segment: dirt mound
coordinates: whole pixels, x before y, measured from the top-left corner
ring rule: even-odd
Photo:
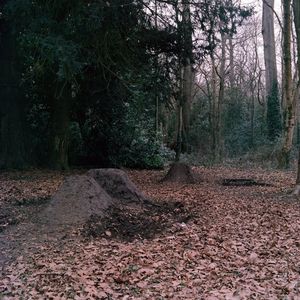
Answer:
[[[111,213],[108,209],[112,204],[117,205],[121,205],[144,204],[149,202],[143,194],[137,188],[124,171],[117,169],[92,169],[85,175],[78,175],[67,177],[61,186],[51,199],[49,206],[41,213],[37,222],[48,225],[80,225],[85,223],[92,215],[101,218]]]
[[[166,175],[162,180],[162,182],[169,182],[188,183],[195,183],[196,181],[195,175],[192,172],[191,167],[186,164],[177,162],[172,164],[167,174]]]
[[[104,217],[92,216],[84,226],[81,233],[86,237],[98,237],[98,236],[132,242],[135,239],[151,239],[157,234],[168,229],[177,224],[177,228],[174,229],[179,231],[181,227],[193,217],[185,208],[181,202],[165,202],[154,203],[143,206],[137,205],[115,206],[109,207]]]
[[[146,199],[145,195],[141,192],[138,189],[125,172],[119,169],[114,169],[108,168],[110,169],[92,169],[87,172],[87,175],[95,179],[100,186],[112,197],[119,200],[123,203],[130,202],[136,202],[140,203],[145,201]]]
[[[39,218],[39,221],[46,224],[59,225],[66,225],[79,224],[83,223],[89,219],[91,215],[95,215],[104,216],[104,212],[113,202],[113,200],[101,186],[91,177],[84,175],[74,175],[66,178],[61,186],[52,198],[49,205],[41,214]]]

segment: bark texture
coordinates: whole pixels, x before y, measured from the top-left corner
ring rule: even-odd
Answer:
[[[263,35],[264,51],[265,69],[266,95],[268,107],[267,114],[268,131],[268,135],[270,140],[274,140],[280,135],[281,131],[281,122],[280,109],[278,87],[277,67],[276,62],[276,50],[274,30],[274,0],[263,0],[263,18],[262,22],[263,24],[262,31]]]
[[[217,155],[219,152],[219,142],[218,138],[219,126],[219,112],[218,114],[219,101],[217,93],[217,76],[215,58],[213,51],[210,55],[212,66],[211,82],[210,105],[210,117],[211,139],[211,147],[214,159],[215,160],[217,160]]]
[[[300,3],[298,0],[294,0],[293,2],[294,22],[296,31],[297,47],[297,53],[298,59],[297,64],[298,70],[298,74],[300,74]],[[300,191],[300,149],[299,152],[298,165],[297,172],[296,187],[294,193],[297,195],[299,195]],[[300,83],[298,78],[298,88],[300,84]]]
[[[192,101],[193,72],[192,67],[193,52],[192,33],[191,14],[189,1],[183,0],[183,37],[184,41],[183,50],[183,72],[182,95],[182,107],[183,129],[183,145],[182,150],[185,152],[189,151],[189,141],[190,113]]]
[[[179,161],[181,152],[189,152],[189,141],[190,113],[192,101],[193,72],[192,66],[193,54],[192,32],[192,28],[190,12],[190,5],[187,0],[183,0],[182,3],[182,37],[179,43],[181,46],[181,51],[179,59],[180,61],[180,77],[180,89],[179,96],[178,115],[178,119],[176,157],[176,161]],[[178,26],[180,26],[180,22],[178,18]]]
[[[290,153],[292,148],[294,131],[295,125],[295,106],[293,94],[292,74],[291,63],[291,0],[283,0],[283,40],[283,47],[282,51],[283,55],[283,94],[285,106],[284,117],[284,140],[281,152],[279,156],[279,167],[284,168],[289,167]]]
[[[226,65],[226,47],[227,37],[223,32],[221,35],[221,55],[219,73],[217,70],[214,53],[211,53],[212,70],[211,95],[211,123],[212,149],[214,160],[217,162],[221,161],[223,154],[223,150],[224,142],[222,130],[222,105],[224,101],[225,89],[225,79],[226,73],[225,69]],[[219,88],[217,87],[219,82]]]

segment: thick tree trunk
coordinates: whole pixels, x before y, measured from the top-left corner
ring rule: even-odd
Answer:
[[[60,87],[59,96],[55,97],[52,104],[51,119],[51,130],[50,153],[50,167],[56,169],[65,170],[69,168],[68,157],[69,139],[69,135],[70,113],[71,91],[70,86],[67,84]]]
[[[190,116],[192,97],[192,78],[193,80],[192,68],[191,64],[188,59],[186,66],[183,67],[183,103],[182,107],[183,129],[183,152],[189,152],[189,134],[190,120]]]
[[[182,38],[177,43],[182,46],[181,51],[179,55],[179,79],[178,108],[177,131],[176,156],[175,160],[179,162],[181,153],[188,151],[189,147],[188,136],[189,136],[190,114],[192,95],[192,50],[192,26],[190,16],[190,8],[188,0],[182,0],[182,21],[180,21],[179,16],[179,9],[177,5],[175,9],[176,11],[176,21],[179,29],[181,25],[182,31],[182,35],[178,35]]]
[[[0,20],[0,100],[0,168],[24,168],[26,163],[24,139],[24,133],[22,121],[24,117],[23,106],[24,108],[24,100],[21,96],[20,91],[20,75],[17,69],[16,43],[14,35],[11,30],[5,22]],[[2,3],[0,3],[0,12],[2,7]]]
[[[193,49],[192,40],[192,28],[190,12],[190,6],[188,0],[182,0],[183,8],[183,43],[183,54],[182,56],[183,60],[182,73],[183,71],[182,93],[182,128],[183,132],[182,137],[183,138],[182,145],[182,152],[189,152],[189,140],[190,114],[192,99],[193,74],[192,67],[192,47]]]
[[[279,167],[283,168],[287,168],[289,165],[290,157],[290,153],[292,148],[294,131],[295,125],[295,107],[294,98],[292,94],[292,81],[291,58],[291,0],[283,0],[283,13],[284,17],[283,32],[283,50],[282,48],[283,56],[283,93],[285,106],[284,117],[284,140],[281,152],[279,156]]]
[[[274,14],[273,10],[274,6],[274,0],[263,0],[263,28],[262,28],[264,47],[265,73],[266,83],[266,94],[268,107],[267,114],[268,132],[268,136],[270,140],[274,140],[280,135],[281,131],[281,125],[280,106],[279,102],[278,81],[277,75],[276,54],[276,49],[274,31]]]

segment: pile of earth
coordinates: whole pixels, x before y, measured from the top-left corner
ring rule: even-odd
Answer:
[[[110,206],[130,203],[141,204],[147,201],[146,197],[139,191],[124,171],[117,169],[95,169],[90,171],[85,175],[74,175],[66,178],[58,190],[53,196],[47,208],[40,214],[39,221],[49,225],[76,225],[85,223],[93,215],[103,217]]]
[[[192,217],[192,215],[186,210],[181,202],[163,202],[157,203],[153,202],[142,206],[126,205],[109,207],[106,212],[104,217],[93,215],[85,224],[82,230],[82,234],[86,237],[101,237],[112,238],[130,242],[135,239],[150,239],[155,237],[155,235],[169,229],[181,230]]]
[[[39,223],[51,229],[59,227],[64,227],[68,226],[82,228],[82,233],[86,236],[100,236],[124,239],[129,241],[135,238],[151,238],[157,233],[168,228],[175,223],[186,222],[190,217],[180,202],[162,203],[158,203],[148,199],[135,185],[124,171],[117,169],[94,169],[89,171],[84,175],[74,175],[66,178],[59,189],[53,196],[45,210],[39,216]]]

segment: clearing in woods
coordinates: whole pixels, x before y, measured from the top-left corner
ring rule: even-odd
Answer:
[[[0,178],[0,299],[206,299],[299,299],[300,291],[300,201],[289,194],[295,181],[294,172],[255,170],[244,170],[233,168],[208,168],[196,167],[192,171],[202,179],[193,184],[161,183],[166,171],[127,171],[130,177],[147,197],[154,200],[153,204],[109,207],[103,219],[94,216],[79,227],[71,226],[51,230],[37,221],[37,216],[42,215],[51,195],[58,189],[66,173],[39,171],[1,173]],[[246,185],[224,184],[224,180],[240,178],[262,183]],[[73,175],[84,172],[71,171]]]

